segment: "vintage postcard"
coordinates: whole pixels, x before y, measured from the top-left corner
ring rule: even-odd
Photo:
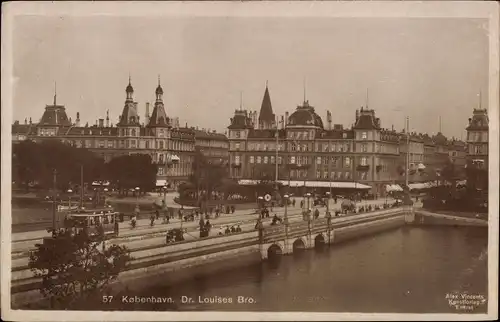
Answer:
[[[332,1],[114,2],[25,2],[2,4],[2,133],[1,290],[2,319],[13,321],[358,320],[494,320],[498,318],[499,72],[499,5],[495,2]]]

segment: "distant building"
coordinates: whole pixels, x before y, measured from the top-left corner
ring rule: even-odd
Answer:
[[[82,126],[80,122],[80,114],[77,113],[75,122],[68,118],[64,106],[56,104],[56,95],[53,105],[47,105],[40,121],[36,124],[26,120],[23,125],[16,121],[12,127],[12,139],[14,143],[29,139],[35,141],[50,139],[57,139],[80,148],[86,148],[104,158],[107,163],[116,156],[135,154],[149,154],[154,162],[158,165],[157,186],[161,187],[165,185],[176,186],[182,181],[186,181],[191,174],[195,148],[199,146],[208,151],[209,155],[228,159],[228,142],[224,134],[194,130],[194,128],[179,127],[178,119],[169,118],[166,113],[163,101],[163,90],[159,81],[155,93],[155,102],[151,116],[149,112],[149,103],[146,103],[145,120],[141,121],[138,105],[133,99],[134,90],[129,78],[129,83],[126,88],[126,97],[122,112],[116,125],[110,124],[109,112],[106,112],[106,119],[100,118],[95,124]]]
[[[467,134],[467,153],[466,157],[468,161],[475,165],[477,168],[488,169],[488,139],[489,121],[487,111],[486,109],[474,109],[473,112],[472,118],[469,118],[469,123],[466,128]]]

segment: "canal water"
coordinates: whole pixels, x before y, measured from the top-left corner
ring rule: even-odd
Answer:
[[[322,250],[310,250],[294,255],[282,257],[280,261],[259,263],[207,276],[195,277],[190,281],[167,287],[160,284],[139,293],[128,294],[126,302],[118,298],[113,305],[104,305],[99,309],[142,310],[171,310],[262,311],[304,311],[349,312],[412,313],[485,313],[487,309],[487,230],[483,228],[463,227],[405,227],[338,244]],[[153,303],[131,303],[131,298],[137,295],[141,297],[168,297],[176,303],[165,304]],[[451,301],[450,296],[475,296],[480,303],[463,305],[459,308]],[[181,303],[183,299],[192,298],[193,303]],[[233,303],[220,303],[229,300]],[[204,303],[197,303],[201,299]]]

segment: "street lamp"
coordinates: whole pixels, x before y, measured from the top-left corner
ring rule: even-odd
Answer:
[[[287,226],[288,224],[288,219],[287,210],[288,206],[289,196],[290,195],[286,194],[282,197],[284,197],[284,202],[285,200],[284,207],[285,205],[284,214],[284,222]]]
[[[306,193],[305,196],[307,199],[307,208],[306,213],[308,217],[309,220],[311,215],[310,206],[310,201],[311,193]]]
[[[258,199],[258,202],[259,216],[263,217],[262,216],[262,212],[263,198],[264,197],[260,196],[256,199]]]
[[[139,193],[140,189],[139,187],[135,187],[136,197],[137,198],[136,201],[136,213],[139,213],[140,209],[139,208]]]
[[[67,191],[69,195],[68,196],[68,210],[70,213],[71,209],[71,193],[72,193],[74,192],[70,189],[67,190]]]
[[[109,191],[108,188],[105,188],[103,189],[104,193],[103,198],[104,198],[104,202],[103,203],[105,208],[106,206],[108,191]]]
[[[331,194],[330,192],[326,192],[325,195],[326,193],[326,200],[327,198],[326,207],[326,213],[328,216],[329,210],[329,206]]]

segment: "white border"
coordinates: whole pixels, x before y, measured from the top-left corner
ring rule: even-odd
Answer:
[[[101,321],[105,320],[124,321],[147,320],[151,321],[176,320],[243,320],[372,320],[489,320],[498,318],[498,235],[499,149],[499,49],[499,7],[497,2],[456,2],[452,1],[408,2],[332,2],[307,1],[293,2],[278,1],[274,2],[259,1],[255,2],[139,2],[18,2],[2,3],[2,85],[1,118],[2,122],[1,157],[2,161],[1,246],[2,263],[1,272],[2,318],[7,320],[56,321],[70,320],[75,321]],[[308,313],[238,312],[108,312],[90,311],[81,312],[51,311],[14,311],[10,309],[10,301],[11,217],[4,214],[11,214],[11,151],[12,91],[14,79],[12,77],[12,18],[19,15],[74,16],[105,15],[116,16],[215,16],[250,17],[260,16],[273,17],[437,17],[488,18],[490,34],[489,87],[489,174],[489,214],[490,218],[488,258],[489,272],[488,314],[473,315],[463,314],[369,314],[347,313]]]

